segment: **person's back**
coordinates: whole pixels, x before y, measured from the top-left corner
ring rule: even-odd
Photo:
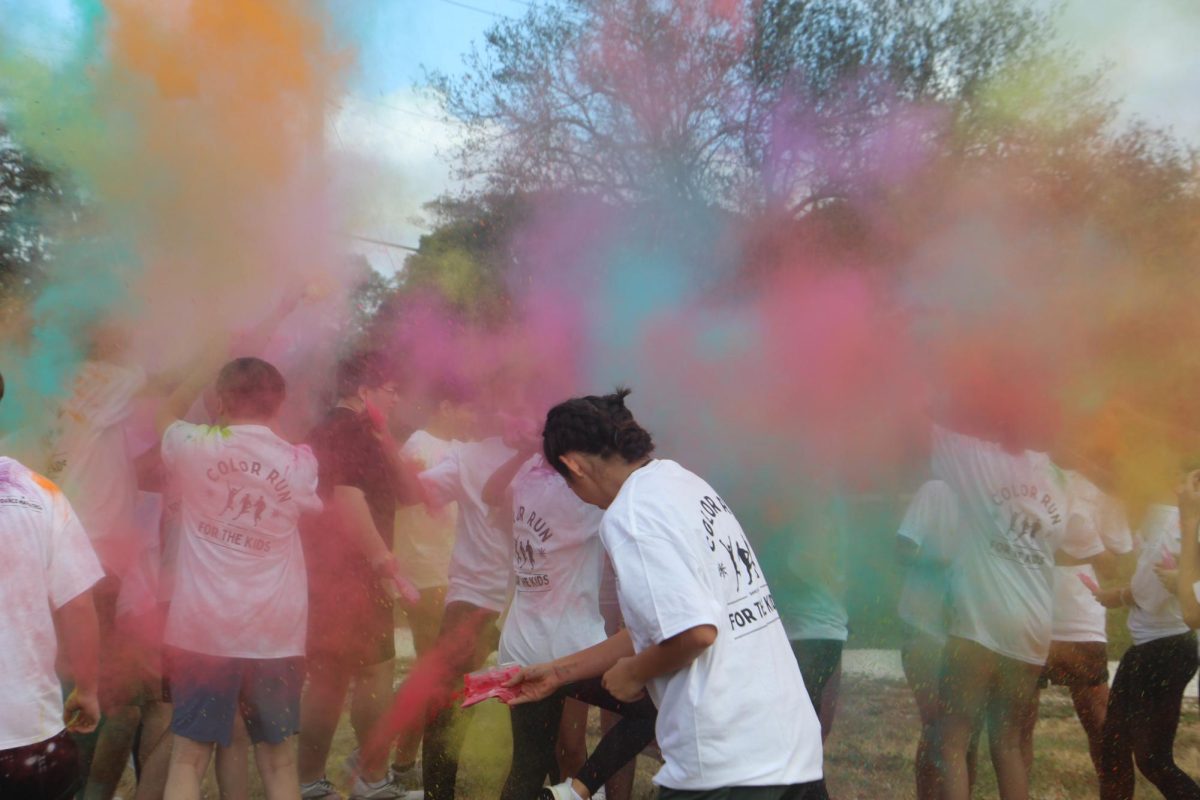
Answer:
[[[676,790],[699,790],[730,786],[806,784],[822,779],[820,728],[768,587],[742,529],[729,507],[706,482],[671,460],[657,460],[633,472],[605,514],[600,531],[616,569],[619,591],[635,650],[643,650],[696,625],[713,624],[720,630],[713,645],[685,668],[653,680],[646,686],[659,709],[658,737],[666,762],[655,781]],[[691,575],[685,583],[674,580],[680,573]]]
[[[167,643],[210,655],[262,658],[303,657],[307,609],[307,587],[303,553],[296,525],[302,513],[320,507],[315,498],[316,462],[307,448],[289,444],[263,425],[202,426],[178,421],[163,436],[163,460],[178,478],[182,494],[182,527],[175,594],[166,632]]]
[[[74,788],[78,773],[74,745],[64,729],[91,730],[100,716],[96,699],[96,621],[89,590],[104,574],[70,503],[54,484],[14,460],[0,456],[0,548],[4,554],[0,575],[0,674],[6,677],[0,692],[0,796],[66,798]],[[69,663],[75,673],[77,689],[64,711],[62,691],[55,667],[59,647],[54,614],[58,614]],[[90,654],[77,652],[80,629],[74,618],[84,618],[85,637],[90,643]],[[81,656],[92,663],[80,663]]]
[[[171,395],[160,414],[162,460],[182,499],[176,582],[164,636],[165,656],[174,705],[171,726],[175,737],[165,797],[195,797],[215,745],[231,746],[235,716],[240,714],[257,749],[257,763],[269,796],[295,796],[300,794],[291,739],[298,730],[307,616],[307,580],[297,522],[303,513],[318,511],[316,460],[306,447],[289,445],[272,430],[286,391],[283,378],[272,365],[255,358],[238,358],[222,367],[217,378],[218,413],[227,425],[197,425],[180,421],[194,396],[208,381],[208,368],[201,368]]]

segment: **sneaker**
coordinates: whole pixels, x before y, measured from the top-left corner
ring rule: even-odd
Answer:
[[[360,778],[355,780],[353,789],[348,800],[402,800],[406,799],[407,792],[395,786],[386,778],[376,784],[368,784]]]
[[[323,777],[317,781],[301,785],[301,795],[302,800],[343,800],[342,795],[337,791],[332,783]]]
[[[393,763],[389,768],[389,781],[399,789],[407,791],[415,791],[423,788],[423,776],[420,762],[414,762],[406,767],[401,767]]]
[[[591,800],[606,800],[606,790],[603,786],[592,796]]]
[[[580,796],[574,791],[570,780],[562,783],[542,788],[536,800],[581,800]]]

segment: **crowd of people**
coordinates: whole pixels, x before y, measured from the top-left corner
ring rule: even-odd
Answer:
[[[489,413],[460,387],[442,384],[422,393],[419,428],[397,438],[397,411],[409,401],[398,365],[378,352],[354,352],[337,365],[333,403],[298,444],[283,436],[280,415],[291,401],[281,371],[263,359],[216,348],[168,388],[122,361],[120,345],[98,334],[34,466],[0,457],[1,604],[0,797],[112,799],[132,753],[138,798],[198,798],[212,760],[222,798],[248,798],[250,751],[267,798],[341,799],[454,798],[472,677],[510,705],[512,752],[503,800],[629,800],[636,756],[658,757],[658,796],[673,800],[819,800],[826,797],[822,746],[833,727],[849,620],[845,600],[850,500],[831,492],[804,515],[803,530],[756,548],[721,493],[679,463],[656,455],[654,440],[626,406],[627,391],[568,399],[532,419]],[[898,611],[908,630],[901,660],[922,720],[914,767],[917,798],[960,800],[973,792],[978,743],[984,730],[1002,799],[1028,798],[1039,693],[1049,683],[1067,686],[1090,746],[1102,800],[1133,797],[1134,765],[1168,798],[1200,798],[1200,787],[1174,763],[1173,748],[1185,687],[1198,669],[1200,476],[1189,475],[1172,501],[1151,507],[1136,537],[1100,475],[1062,469],[1045,453],[991,431],[947,421],[931,427],[929,469],[898,526],[898,550],[907,571]],[[1131,641],[1109,689],[1106,609],[1128,606]],[[346,706],[357,746],[342,765],[349,781],[340,789],[327,777],[333,739]],[[417,659],[397,687],[396,612],[406,615]],[[589,753],[585,731],[590,706],[602,709],[603,734]],[[1120,582],[1120,560],[1137,558],[1130,581]]]

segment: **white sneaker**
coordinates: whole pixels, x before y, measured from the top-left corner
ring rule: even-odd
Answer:
[[[571,781],[567,781],[562,783],[542,788],[538,796],[538,800],[583,800],[574,790]]]
[[[389,780],[393,785],[402,790],[413,791],[423,789],[423,775],[421,765],[418,760],[408,767],[403,769],[398,769],[394,763],[389,768]]]
[[[349,800],[403,800],[408,793],[393,784],[386,778],[376,784],[368,784],[358,777],[355,781]]]
[[[594,795],[593,793],[591,800],[606,800],[606,792],[605,787],[602,786]]]
[[[317,781],[301,785],[301,795],[302,800],[343,800],[342,796],[335,788],[332,783],[323,777]]]

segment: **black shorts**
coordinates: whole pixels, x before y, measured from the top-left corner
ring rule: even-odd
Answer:
[[[819,712],[824,689],[828,682],[837,672],[841,665],[844,642],[839,640],[813,639],[791,640],[791,646],[813,706]]]
[[[335,579],[324,578],[310,581],[307,654],[310,664],[336,665],[343,669],[358,670],[395,659],[395,617],[393,600],[376,577],[364,567],[357,572],[352,571]]]
[[[30,745],[0,751],[0,796],[8,800],[70,800],[82,785],[79,761],[76,745],[70,734],[65,730],[50,739]]]
[[[1107,684],[1109,679],[1107,652],[1107,644],[1103,642],[1078,642],[1052,641],[1047,662],[1039,679],[1039,688],[1044,689],[1051,685],[1063,686],[1071,688],[1087,688]]]

